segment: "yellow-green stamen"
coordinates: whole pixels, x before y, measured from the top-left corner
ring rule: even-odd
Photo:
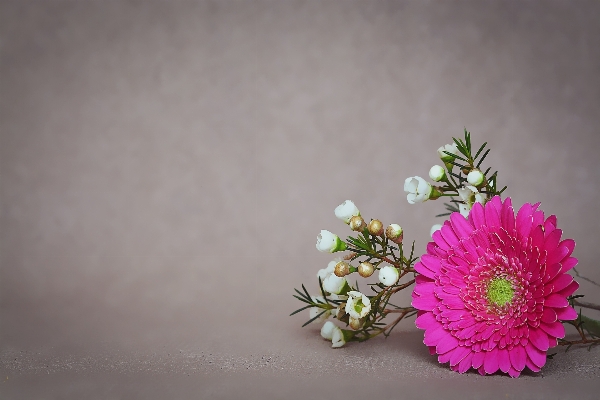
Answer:
[[[490,281],[488,286],[487,295],[489,302],[499,306],[503,306],[509,302],[513,299],[514,291],[511,282],[504,278],[495,278]]]

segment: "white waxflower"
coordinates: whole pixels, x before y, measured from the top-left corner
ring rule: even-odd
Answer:
[[[445,177],[446,176],[445,169],[442,167],[438,165],[434,165],[429,171],[429,175],[432,180],[436,182],[442,181]]]
[[[359,292],[355,291],[349,291],[348,294],[348,299],[346,305],[345,310],[350,316],[354,318],[359,319],[365,316],[369,313],[371,309],[371,305],[370,301],[367,296]]]
[[[482,204],[485,204],[486,199],[484,194],[479,193],[476,187],[468,185],[463,188],[457,190],[460,198],[463,200],[464,204],[459,204],[459,210],[462,215],[466,217],[469,215],[469,212],[476,201]]]
[[[344,346],[346,342],[343,331],[338,327],[336,325],[334,329],[333,327],[332,338],[332,348],[338,348]]]
[[[321,230],[321,232],[317,238],[316,248],[322,252],[329,252],[331,253],[345,250],[347,246],[338,236],[329,231],[325,230]]]
[[[407,195],[407,199],[410,204],[414,204],[416,203],[423,202],[429,199],[432,191],[432,186],[421,177],[416,176],[414,177],[410,177],[405,180],[404,191],[408,193]]]
[[[379,281],[386,286],[392,286],[398,281],[399,277],[399,272],[397,268],[390,266],[386,266],[381,268],[379,272]]]
[[[321,335],[324,339],[331,340],[332,340],[334,331],[337,329],[341,329],[333,323],[334,322],[328,321],[326,322],[325,322],[321,329]]]
[[[353,216],[360,216],[360,212],[353,202],[351,200],[347,200],[344,202],[335,209],[335,213],[336,217],[348,224]]]
[[[449,153],[458,155],[459,152],[456,143],[451,143],[453,144],[448,144],[443,146],[438,149],[438,154],[441,160],[445,162],[454,160],[452,159],[454,158],[444,153],[444,151],[449,152]]]
[[[482,183],[484,179],[484,175],[483,174],[480,170],[476,169],[475,169],[468,173],[467,178],[468,183],[469,183],[474,186],[478,186]]]
[[[440,224],[436,224],[432,226],[430,230],[430,236],[431,236],[438,230],[442,228],[442,225]]]
[[[340,294],[346,285],[346,277],[339,277],[332,273],[325,278],[322,283],[323,289],[327,292],[334,294]]]

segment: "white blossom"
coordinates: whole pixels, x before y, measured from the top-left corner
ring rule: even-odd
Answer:
[[[405,180],[404,189],[407,194],[407,201],[411,204],[422,202],[428,200],[431,194],[432,190],[432,186],[421,177],[416,176],[414,177],[410,177]]]
[[[322,283],[324,291],[334,294],[340,294],[344,288],[346,284],[346,277],[339,277],[332,273],[328,276],[325,279]]]
[[[438,154],[441,160],[445,162],[454,160],[452,159],[454,158],[444,153],[444,151],[449,152],[449,153],[458,155],[459,151],[455,142],[451,144],[448,144],[443,146],[438,149]]]
[[[335,209],[335,213],[336,217],[348,224],[350,220],[353,216],[359,216],[360,212],[353,202],[351,200],[347,200],[341,204]]]
[[[385,266],[379,270],[379,281],[386,286],[392,286],[398,281],[399,277],[399,272],[397,268],[390,266]]]
[[[325,230],[321,230],[321,232],[317,238],[316,248],[322,252],[329,252],[331,253],[345,250],[347,246],[338,236],[329,231]]]
[[[348,299],[346,305],[345,310],[350,316],[354,318],[359,319],[365,316],[369,313],[371,309],[371,305],[370,301],[367,296],[359,292],[355,291],[349,291],[348,294]]]

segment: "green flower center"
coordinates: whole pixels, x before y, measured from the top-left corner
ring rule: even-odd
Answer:
[[[363,301],[357,301],[354,305],[354,310],[360,315],[361,312],[364,306],[365,305],[361,302]]]
[[[499,306],[503,306],[509,302],[513,299],[514,291],[511,282],[504,278],[495,278],[490,281],[488,286],[487,293],[488,300],[492,303]]]

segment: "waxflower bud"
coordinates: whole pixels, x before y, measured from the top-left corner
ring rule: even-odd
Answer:
[[[402,242],[403,238],[403,231],[401,227],[397,224],[390,224],[386,229],[386,237],[393,241],[395,243],[399,244]]]
[[[386,266],[381,268],[379,272],[379,281],[386,286],[392,286],[398,281],[399,277],[399,272],[397,268],[390,266]]]
[[[342,242],[338,236],[326,230],[321,230],[321,232],[317,238],[316,248],[322,252],[329,252],[331,253],[345,250],[347,246],[344,242]]]
[[[349,314],[351,318],[359,319],[365,317],[369,313],[371,309],[371,305],[370,301],[367,296],[357,291],[349,291],[348,294],[348,300],[346,304],[345,311]]]
[[[347,200],[335,209],[335,213],[336,217],[348,224],[353,216],[359,216],[360,212],[353,202],[351,200]]]
[[[333,322],[329,321],[326,321],[321,329],[321,335],[324,339],[331,340],[332,340],[333,336],[333,332],[334,332],[336,328],[339,329]]]
[[[468,173],[467,178],[468,183],[469,183],[474,186],[480,186],[484,179],[484,175],[481,171],[477,169],[474,169]]]
[[[348,285],[345,277],[339,277],[333,273],[332,273],[323,280],[322,283],[323,289],[327,292],[334,294],[340,294],[345,291]]]
[[[349,322],[349,326],[354,330],[358,330],[362,328],[364,326],[365,320],[364,318],[357,319],[357,318],[350,317]]]
[[[430,230],[430,236],[434,236],[432,235],[438,230],[442,228],[442,225],[440,224],[436,224],[432,226]]]
[[[373,221],[372,219],[368,225],[368,230],[372,235],[379,236],[383,235],[383,226],[380,220],[374,219]]]
[[[345,255],[344,255],[343,259],[346,260],[350,260],[354,258],[357,254],[358,253],[352,252],[349,253]]]
[[[413,204],[426,201],[430,198],[432,190],[432,186],[421,177],[416,176],[414,177],[410,177],[405,180],[404,189],[407,194],[407,201],[411,204]]]
[[[445,169],[439,165],[435,165],[430,169],[429,174],[430,177],[433,181],[438,182],[444,180],[446,176]]]
[[[341,262],[337,263],[334,269],[334,274],[339,277],[343,277],[349,274],[350,272],[350,268],[349,264],[343,261],[339,261]]]
[[[353,336],[349,334],[352,331],[343,330],[336,326],[332,334],[332,348],[339,348],[345,345],[345,343]]]
[[[360,276],[366,278],[371,276],[374,272],[374,266],[369,262],[364,261],[366,262],[361,262],[358,267],[358,272]]]
[[[366,224],[364,220],[361,216],[354,216],[350,219],[349,223],[350,229],[354,231],[359,231],[359,232],[363,231],[366,226]]]
[[[441,160],[445,162],[451,161],[455,158],[445,153],[446,152],[457,155],[459,151],[458,150],[456,143],[451,143],[453,144],[448,144],[443,146],[438,149],[438,154]]]

